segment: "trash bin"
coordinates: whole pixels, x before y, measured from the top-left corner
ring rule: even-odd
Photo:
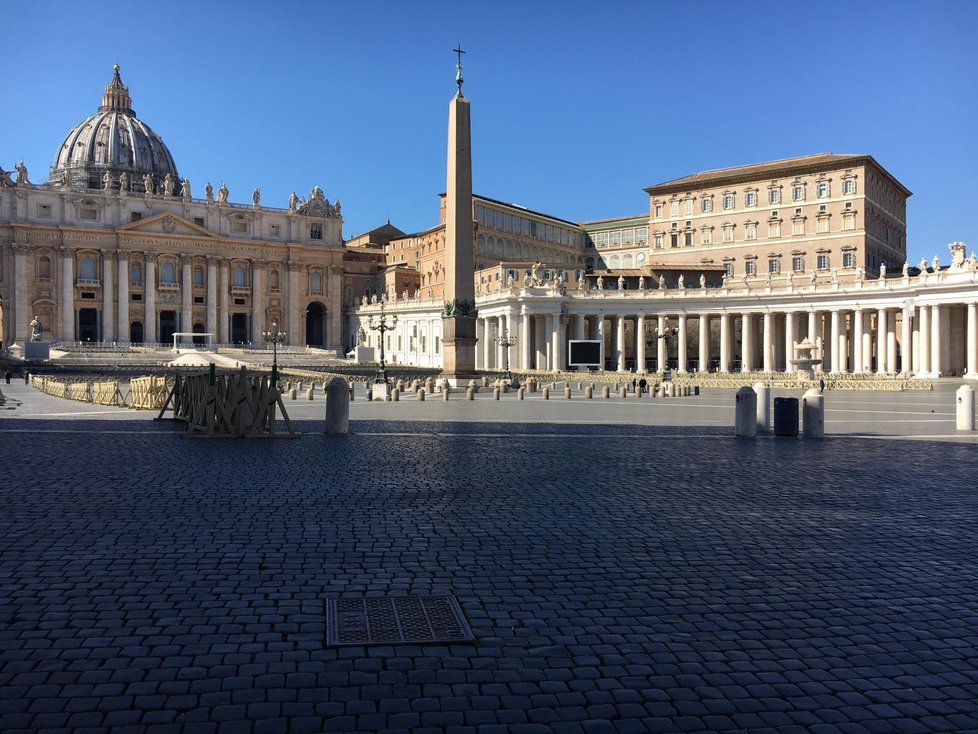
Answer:
[[[796,437],[799,435],[799,400],[796,398],[774,398],[774,433],[777,436]]]

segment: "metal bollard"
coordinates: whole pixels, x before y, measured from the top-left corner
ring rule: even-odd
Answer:
[[[425,399],[426,393],[425,388],[421,387],[422,388],[419,388],[416,394],[417,396],[417,400],[421,401],[425,401]]]
[[[550,388],[545,386],[546,387],[543,387],[541,396],[543,400],[549,400],[550,390]]]
[[[745,386],[739,389],[736,395],[735,430],[735,436],[752,437],[756,436],[758,426],[757,413],[757,393],[750,387]]]
[[[499,399],[500,401],[500,389],[499,387],[495,387],[493,393],[493,399],[498,401]]]
[[[466,400],[470,401],[474,400],[475,392],[475,387],[470,385],[466,391]]]
[[[753,387],[757,397],[757,431],[765,433],[770,432],[771,428],[771,412],[770,389],[766,384],[758,382]]]
[[[610,397],[610,389],[607,385],[602,388],[602,398],[607,399],[611,398]]]
[[[399,401],[399,396],[401,391],[397,388],[395,387],[391,392],[391,401]]]
[[[956,429],[970,431],[975,430],[975,392],[973,388],[968,385],[962,385],[956,392]]]
[[[589,400],[593,398],[593,387],[589,385],[584,390],[584,398]]]
[[[348,428],[351,397],[352,393],[346,381],[341,377],[335,377],[327,384],[326,393],[325,433],[329,435],[344,435],[348,433]]]
[[[823,395],[816,389],[810,389],[803,395],[802,404],[803,438],[824,438],[824,408]]]
[[[520,400],[524,400],[525,398],[525,388],[521,386],[518,390],[518,399]]]
[[[568,386],[564,388],[564,395],[565,399],[570,400],[571,398],[571,388]]]

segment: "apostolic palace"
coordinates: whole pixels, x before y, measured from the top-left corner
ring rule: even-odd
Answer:
[[[798,341],[813,343],[826,371],[978,378],[978,261],[960,242],[949,245],[949,258],[909,263],[906,258],[906,200],[912,193],[870,155],[819,154],[698,173],[646,187],[647,210],[633,216],[578,223],[471,192],[471,158],[465,159],[469,104],[459,91],[450,111],[448,185],[440,198],[438,225],[410,234],[388,224],[344,241],[339,202],[330,203],[318,186],[303,199],[293,194],[286,209],[262,206],[257,188],[247,204],[231,203],[227,186],[204,185],[204,198],[194,198],[163,141],[135,112],[117,66],[96,113],[73,127],[58,146],[45,183],[30,183],[24,162],[0,176],[0,297],[4,348],[30,340],[35,320],[51,343],[167,344],[176,332],[210,333],[217,344],[256,343],[274,320],[288,333],[288,344],[344,352],[359,344],[384,348],[387,362],[445,368],[446,341],[473,346],[476,369],[501,369],[507,356],[501,337],[516,337],[508,356],[515,370],[567,370],[569,341],[598,340],[606,370],[789,371]],[[370,328],[381,313],[398,316],[397,327],[383,333]],[[452,272],[472,273],[471,285],[455,291]],[[474,341],[456,329],[474,317]]]

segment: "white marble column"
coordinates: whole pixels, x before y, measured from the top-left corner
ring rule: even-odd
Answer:
[[[575,317],[575,340],[586,340],[586,318],[584,314],[580,314]]]
[[[657,371],[661,373],[666,369],[667,359],[667,350],[666,341],[663,337],[666,329],[665,325],[666,321],[664,314],[657,317]]]
[[[562,323],[562,316],[559,314],[553,316],[553,325],[551,351],[551,369],[554,371],[560,371],[566,369],[566,359],[565,355],[566,343],[566,324]]]
[[[785,366],[784,371],[788,373],[796,371],[791,361],[795,358],[794,351],[794,345],[796,337],[795,333],[796,321],[796,313],[788,310],[785,314]]]
[[[601,350],[600,348],[602,363],[600,369],[604,371],[607,355],[605,349],[606,344],[605,335],[606,337],[605,326],[605,316],[602,314],[598,314],[595,318],[595,325],[596,333],[595,338],[601,343]]]
[[[521,326],[521,332],[518,339],[520,355],[521,355],[520,364],[521,369],[532,369],[531,354],[531,335],[530,331],[531,325],[531,318],[525,307],[522,313]]]
[[[838,349],[840,330],[840,314],[838,310],[832,310],[830,320],[830,343],[832,344],[831,355],[831,373],[838,373],[840,369],[839,349]]]
[[[265,261],[258,259],[251,261],[252,275],[252,318],[251,322],[253,343],[263,344],[262,333],[267,327],[265,323]],[[327,333],[324,346],[329,346],[331,340],[335,335]],[[329,273],[324,274],[324,287],[328,287]],[[324,314],[324,321],[329,316]]]
[[[897,313],[893,312],[888,319],[886,335],[886,364],[888,373],[898,373],[897,356],[896,319]]]
[[[616,344],[615,348],[616,366],[617,371],[624,372],[626,363],[625,352],[625,316],[620,314],[615,316],[615,340]]]
[[[61,279],[61,326],[62,338],[68,341],[75,341],[77,337],[75,327],[74,286],[74,251],[68,248],[60,248],[61,264],[62,268]],[[25,338],[29,338],[28,334]]]
[[[938,378],[945,368],[942,351],[943,344],[942,335],[942,311],[940,305],[933,305],[931,308],[931,362],[930,369]]]
[[[710,342],[709,315],[702,312],[699,316],[699,371],[705,373],[709,372],[710,360]]]
[[[496,337],[515,336],[519,336],[514,332],[512,335],[508,334],[508,329],[507,324],[508,318],[506,315],[497,316],[497,328]],[[506,362],[506,349],[497,342],[496,347],[494,365],[495,369],[502,369]]]
[[[978,379],[978,332],[978,304],[972,302],[967,304],[966,329],[966,365],[967,371],[965,377],[972,379]]]
[[[909,306],[904,308],[902,312],[901,331],[901,349],[900,372],[908,376],[912,371],[912,331],[913,309]]]
[[[877,313],[876,346],[877,365],[876,370],[876,374],[885,374],[887,371],[887,333],[888,329],[887,320],[887,310],[880,308]]]
[[[922,374],[929,374],[931,369],[930,353],[930,310],[928,306],[919,306],[918,365],[918,371]]]
[[[773,326],[773,314],[766,311],[763,315],[763,372],[770,373],[774,371],[772,338]]]
[[[287,314],[287,340],[289,345],[301,345],[305,343],[305,328],[298,316],[297,304],[299,291],[299,278],[301,274],[301,266],[295,263],[288,263],[288,292],[286,301],[288,305]],[[218,330],[220,343],[230,343],[230,310],[229,306],[230,290],[229,286],[230,270],[230,258],[219,258],[219,273]]]
[[[148,344],[155,344],[157,340],[156,281],[156,260],[155,255],[147,253],[144,264],[144,342]]]
[[[838,354],[839,371],[843,373],[848,372],[849,343],[847,329],[846,312],[839,312],[839,333],[834,345]]]
[[[636,371],[640,373],[646,372],[646,355],[645,332],[645,318],[644,314],[639,314],[636,320],[635,341],[636,367]]]
[[[729,372],[730,354],[730,314],[726,313],[720,314],[720,361],[719,372],[725,373]]]
[[[214,335],[211,338],[215,343],[218,339],[217,328],[218,319],[217,312],[218,305],[217,260],[214,256],[206,256],[206,262],[207,266],[206,277],[207,280],[206,285],[207,289],[206,296],[207,305],[206,310],[206,331]],[[283,322],[282,327],[284,331],[286,326]]]
[[[184,254],[180,256],[182,281],[181,292],[181,313],[179,331],[186,332],[192,332],[193,323],[192,314],[193,302],[192,257]],[[183,341],[188,341],[185,336]]]
[[[852,311],[853,329],[852,347],[853,357],[853,373],[859,374],[864,372],[864,346],[863,342],[864,330],[864,312],[861,310]]]
[[[747,372],[753,371],[753,353],[752,315],[748,313],[743,313],[741,317],[742,323],[742,342],[741,347],[742,363],[741,372]]]
[[[103,298],[102,311],[102,320],[101,341],[106,342],[112,342],[115,337],[115,291],[113,282],[115,265],[113,252],[102,252],[102,294]]]
[[[550,341],[549,337],[550,333],[549,324],[551,320],[551,316],[538,316],[533,321],[535,355],[535,368],[544,371],[548,370],[548,346]]]
[[[821,364],[814,367],[815,371],[824,371],[826,365],[824,361],[824,354],[822,350],[822,344],[817,331],[817,315],[815,311],[808,311],[807,333],[806,337],[811,344],[815,345],[816,349],[812,352],[813,356],[817,354],[819,358],[823,360]]]
[[[683,373],[687,371],[687,318],[685,313],[681,312],[677,319],[678,323],[677,358],[677,371]]]
[[[117,337],[117,341],[127,344],[130,340],[130,326],[129,307],[130,295],[129,290],[130,278],[128,253],[124,251],[119,251],[117,268],[118,278]]]
[[[25,342],[30,341],[32,332],[30,324],[34,317],[31,311],[29,288],[30,279],[28,275],[28,255],[30,251],[27,245],[13,244],[14,258],[14,276],[13,281],[14,295],[14,319],[12,333],[6,336],[6,342],[8,346],[15,341]],[[45,328],[50,329],[50,337],[55,338],[58,330],[55,324],[41,324]],[[68,335],[64,333],[63,339],[71,339]],[[44,336],[42,331],[42,336],[46,341],[49,336]],[[63,322],[61,328],[62,332],[64,328]],[[8,319],[7,324],[11,323]]]

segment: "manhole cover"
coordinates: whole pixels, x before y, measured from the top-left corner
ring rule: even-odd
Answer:
[[[326,641],[328,646],[419,643],[441,643],[474,641],[474,637],[454,596],[425,597],[414,596],[349,599],[326,599]]]

